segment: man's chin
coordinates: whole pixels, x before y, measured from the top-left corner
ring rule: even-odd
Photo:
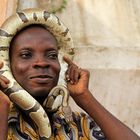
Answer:
[[[31,91],[30,92],[30,93],[34,98],[39,97],[43,98],[41,97],[47,97],[51,89],[46,89],[40,88],[42,89],[38,89]]]

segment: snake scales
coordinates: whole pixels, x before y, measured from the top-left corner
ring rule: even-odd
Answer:
[[[4,91],[15,104],[17,105],[33,120],[37,127],[40,140],[45,140],[50,138],[51,136],[51,127],[49,119],[46,112],[49,111],[54,111],[61,108],[61,109],[64,114],[63,114],[67,121],[71,121],[70,109],[68,105],[68,98],[69,96],[66,87],[58,85],[59,86],[54,87],[50,93],[49,94],[43,105],[43,107],[26,91],[18,84],[12,75],[12,73],[10,69],[9,52],[10,43],[12,39],[15,35],[18,32],[23,28],[29,25],[36,24],[41,24],[55,36],[57,40],[59,49],[59,60],[62,61],[62,57],[64,53],[66,53],[70,55],[68,56],[73,56],[74,52],[73,51],[73,44],[71,36],[67,27],[65,27],[63,23],[59,20],[57,16],[51,14],[44,10],[38,9],[26,9],[17,13],[6,20],[0,29],[0,60],[3,61],[4,65],[0,70],[0,74],[1,74],[6,77],[10,80],[10,82],[7,89]]]

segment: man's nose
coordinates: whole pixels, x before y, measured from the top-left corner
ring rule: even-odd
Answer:
[[[35,68],[48,68],[50,65],[48,61],[44,59],[37,59],[37,60],[33,62],[32,66]]]

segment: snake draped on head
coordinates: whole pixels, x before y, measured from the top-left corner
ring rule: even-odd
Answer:
[[[70,112],[70,109],[68,105],[68,100],[69,94],[65,86],[59,85],[53,88],[44,102],[43,107],[26,91],[20,86],[14,78],[11,71],[10,66],[9,50],[11,41],[16,34],[21,30],[27,26],[35,24],[38,24],[42,26],[48,30],[49,32],[53,34],[56,39],[58,44],[59,54],[59,59],[62,65],[64,64],[62,58],[64,54],[68,54],[71,58],[74,54],[73,46],[73,42],[68,28],[60,21],[58,17],[44,10],[38,9],[25,9],[27,10],[20,11],[6,20],[0,29],[0,59],[4,64],[0,72],[3,76],[7,77],[10,81],[8,88],[4,90],[4,93],[8,95],[12,102],[13,102],[19,107],[33,120],[36,125],[38,129],[38,133],[41,140],[49,139],[51,136],[51,128],[50,121],[48,117],[46,112],[48,111],[52,111],[56,110],[61,107],[62,111],[64,111],[64,115],[67,121],[71,121],[71,115],[70,115],[65,112]],[[65,65],[61,67],[63,68],[67,67]]]

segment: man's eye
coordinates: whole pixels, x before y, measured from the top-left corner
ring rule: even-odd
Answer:
[[[20,56],[20,57],[24,59],[28,59],[32,57],[31,53],[27,52],[23,52],[25,53],[21,53]]]
[[[53,59],[57,59],[58,58],[58,54],[56,53],[50,53],[48,56],[48,58]]]

